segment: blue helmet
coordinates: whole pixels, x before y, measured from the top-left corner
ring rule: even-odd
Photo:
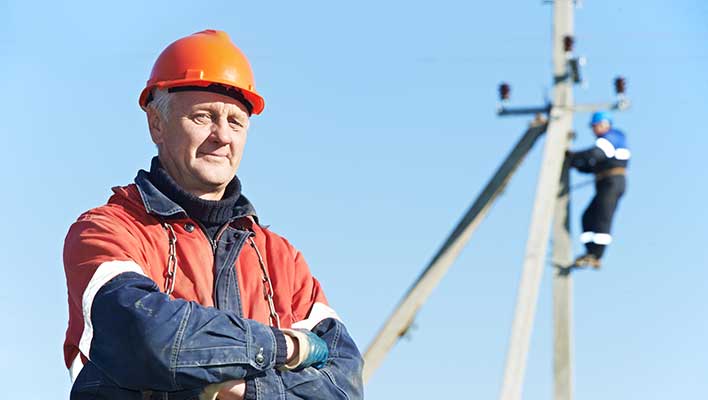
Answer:
[[[612,120],[608,111],[599,111],[594,113],[593,113],[591,118],[590,125],[592,126],[597,124],[603,121],[607,121],[611,126],[612,124]]]

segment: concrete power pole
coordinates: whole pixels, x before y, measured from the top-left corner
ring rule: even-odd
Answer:
[[[569,174],[567,162],[563,162],[553,220],[553,247],[552,260],[555,268],[553,278],[554,351],[554,400],[572,400],[573,391],[572,356],[572,276],[569,271],[572,260],[572,242],[570,234],[569,215],[570,206],[569,199]],[[574,2],[556,0],[554,11],[553,52],[554,78],[556,84],[554,95],[554,105],[565,109],[565,116],[559,121],[561,133],[565,132],[563,148],[567,149],[570,143],[573,118],[573,83],[569,77],[569,61],[567,57],[572,49],[572,43],[574,24]]]
[[[541,170],[537,184],[535,199],[523,265],[510,341],[500,396],[500,400],[520,400],[527,358],[541,281],[552,225],[553,243],[552,262],[554,266],[553,286],[554,300],[554,371],[556,400],[572,400],[572,379],[572,248],[569,227],[569,177],[565,154],[570,142],[574,112],[592,112],[602,109],[623,110],[629,107],[629,102],[625,97],[625,80],[621,76],[615,79],[616,102],[575,105],[573,97],[573,85],[581,82],[580,71],[584,59],[573,57],[573,14],[576,0],[554,0],[553,5],[553,77],[554,87],[552,103],[534,107],[510,108],[506,106],[510,93],[510,86],[504,82],[499,88],[501,103],[498,112],[499,116],[536,115],[534,120],[423,272],[414,283],[388,319],[365,353],[364,382],[368,380],[398,340],[407,332],[417,313],[448,270],[526,155],[543,133],[547,134]]]
[[[569,228],[569,177],[567,165],[564,166],[560,182],[559,196],[556,202],[553,227],[553,253],[552,258],[555,269],[553,277],[553,304],[554,326],[554,400],[571,400],[573,391],[572,379],[573,375],[572,340],[573,336],[572,329],[573,324],[572,315],[572,283],[570,266],[572,262],[572,245]]]
[[[521,400],[522,389],[528,352],[546,254],[552,219],[559,222],[553,227],[556,238],[554,256],[563,268],[570,265],[570,242],[567,227],[567,197],[558,198],[565,159],[565,151],[568,147],[569,137],[572,127],[572,82],[568,60],[569,44],[572,40],[574,0],[555,0],[553,4],[553,50],[554,82],[553,101],[550,111],[549,123],[541,170],[538,180],[529,234],[524,258],[522,275],[517,296],[517,302],[501,392],[499,400]],[[556,335],[566,342],[563,346],[556,345],[556,361],[563,367],[556,366],[556,379],[562,377],[564,383],[556,386],[556,394],[563,392],[560,398],[570,399],[570,310],[569,306],[570,284],[570,274],[557,274],[553,285],[557,291],[555,311],[561,311],[563,317],[556,319]],[[567,179],[562,182],[567,186]]]

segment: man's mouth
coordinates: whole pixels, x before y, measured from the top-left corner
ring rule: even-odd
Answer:
[[[199,154],[202,156],[207,156],[223,158],[228,158],[228,154],[217,152],[200,152]]]

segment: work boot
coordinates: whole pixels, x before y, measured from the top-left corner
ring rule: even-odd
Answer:
[[[577,258],[574,262],[574,266],[582,268],[585,267],[591,267],[594,269],[598,270],[601,268],[601,264],[600,259],[596,256],[592,254],[586,254]]]

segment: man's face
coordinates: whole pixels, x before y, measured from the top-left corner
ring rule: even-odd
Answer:
[[[597,136],[601,136],[608,132],[610,128],[610,126],[609,122],[605,121],[601,121],[601,122],[592,125],[592,129],[595,135]]]
[[[246,141],[250,117],[242,103],[230,97],[210,92],[192,91],[171,93],[170,106],[167,118],[163,119],[154,109],[149,109],[148,116],[152,140],[158,147],[158,152],[161,163],[175,181],[185,190],[204,199],[216,200],[220,199],[227,184],[233,179],[239,166]]]

